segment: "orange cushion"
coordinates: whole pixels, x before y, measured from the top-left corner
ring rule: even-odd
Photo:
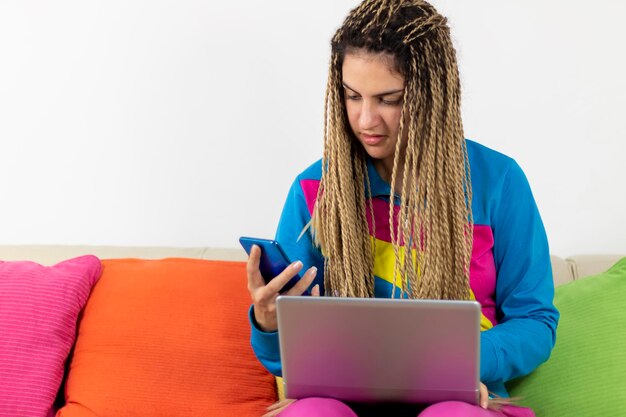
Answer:
[[[250,300],[246,287],[245,263],[188,259],[142,260],[134,259],[103,260],[103,274],[94,288],[85,308],[69,370],[65,394],[67,404],[58,412],[57,417],[97,416],[101,417],[216,416],[258,417],[277,398],[274,378],[263,368],[255,357],[249,343],[250,332],[247,316]]]

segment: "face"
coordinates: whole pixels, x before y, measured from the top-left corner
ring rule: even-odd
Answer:
[[[404,77],[393,68],[394,57],[384,54],[359,51],[345,54],[342,69],[342,77],[346,109],[350,126],[354,134],[370,157],[374,158],[374,164],[384,177],[390,176],[398,136],[404,89]]]

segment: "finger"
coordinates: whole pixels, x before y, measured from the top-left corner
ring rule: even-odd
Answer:
[[[263,417],[274,417],[278,415],[282,410],[278,409],[279,410],[275,410],[269,411],[266,413],[261,416]]]
[[[310,286],[315,278],[317,274],[317,267],[310,267],[304,275],[290,290],[285,293],[285,295],[302,295]]]
[[[254,290],[259,288],[265,286],[264,280],[260,272],[259,266],[260,264],[261,250],[258,245],[253,245],[249,255],[246,269],[247,273],[248,281],[248,290]]]
[[[272,411],[277,409],[281,409],[285,407],[295,401],[296,400],[290,399],[283,399],[285,400],[278,401],[274,403],[267,408],[267,411]]]
[[[320,296],[320,291],[319,284],[316,284],[313,288],[311,292],[311,295],[314,296]]]
[[[276,410],[275,410],[268,412],[261,417],[275,417],[279,415],[283,410],[282,409],[278,409]]]
[[[487,409],[489,400],[487,387],[482,383],[480,383],[480,388],[479,403],[480,405],[483,409]]]
[[[299,273],[303,266],[302,261],[295,261],[287,267],[278,275],[269,282],[266,286],[267,290],[273,293],[278,294],[283,287],[296,275]]]
[[[286,408],[292,403],[296,400],[289,399],[285,399],[285,400],[280,401],[273,404],[269,407],[267,409],[268,412],[261,417],[273,417],[279,415]]]

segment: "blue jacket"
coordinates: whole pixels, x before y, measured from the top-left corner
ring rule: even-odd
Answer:
[[[472,211],[474,222],[474,238],[470,271],[471,296],[482,304],[480,377],[490,390],[501,396],[508,396],[503,383],[513,378],[527,374],[548,359],[554,343],[559,315],[553,304],[554,290],[548,244],[545,231],[528,182],[522,170],[514,160],[475,142],[467,140],[473,194]],[[309,222],[321,176],[321,161],[317,161],[297,177],[290,190],[279,223],[276,236],[292,261],[299,260],[305,265],[303,271],[312,266],[317,266],[319,272],[313,285],[319,284],[323,295],[323,258],[318,248],[314,247],[307,232],[298,240],[305,225]],[[368,168],[374,207],[376,248],[374,271],[376,297],[391,297],[393,276],[393,250],[389,237],[389,202],[390,187],[378,174],[370,161]],[[262,332],[255,324],[251,308],[250,317],[252,328],[251,344],[257,357],[271,373],[281,376],[278,332]]]

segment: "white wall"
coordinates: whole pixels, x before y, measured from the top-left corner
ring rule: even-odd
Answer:
[[[0,0],[0,244],[36,243],[210,246],[236,247],[238,235],[272,236],[286,192],[294,176],[320,156],[323,102],[330,38],[356,0],[319,0],[314,2],[241,0],[237,2],[186,0],[80,1]],[[523,1],[484,0],[479,2],[441,0],[434,3],[449,17],[459,55],[464,93],[464,122],[467,136],[515,157],[527,173],[546,224],[553,252],[564,255],[583,252],[626,252],[626,180],[624,115],[626,110],[625,3],[614,0],[598,0],[592,4],[581,0]]]

